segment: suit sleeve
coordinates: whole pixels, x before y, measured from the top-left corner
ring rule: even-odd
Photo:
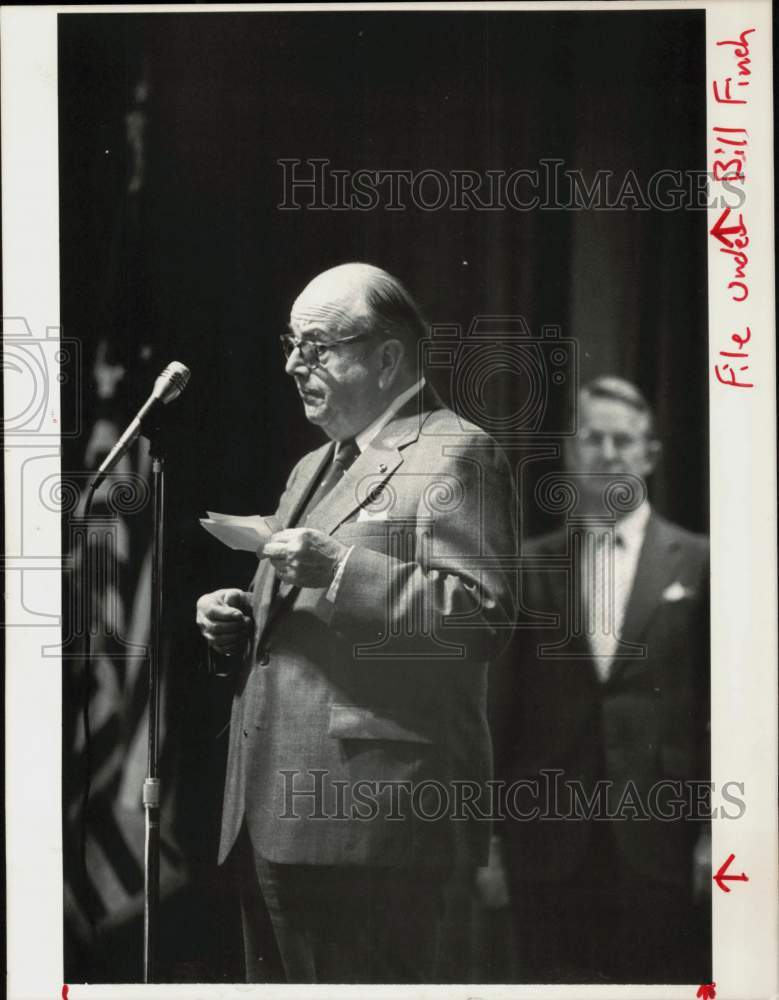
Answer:
[[[359,642],[397,645],[398,651],[413,650],[409,655],[451,654],[453,658],[483,661],[497,657],[510,638],[516,612],[506,561],[515,555],[514,494],[511,473],[503,451],[488,437],[482,434],[451,448],[451,453],[440,459],[438,469],[429,469],[421,476],[415,523],[407,528],[407,535],[413,533],[412,545],[403,545],[401,529],[386,553],[356,544],[346,563],[335,602],[320,601],[320,610],[334,630]],[[411,547],[413,558],[402,558]],[[389,519],[387,532],[396,530]]]

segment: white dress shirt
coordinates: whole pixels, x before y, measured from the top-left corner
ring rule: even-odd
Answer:
[[[589,535],[585,540],[582,564],[582,589],[585,605],[585,629],[599,679],[603,682],[609,679],[614,654],[620,637],[651,510],[649,503],[645,501],[615,525],[613,549],[606,532]]]

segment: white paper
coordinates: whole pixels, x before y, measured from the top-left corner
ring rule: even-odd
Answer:
[[[206,531],[231,549],[240,551],[255,552],[261,559],[264,546],[276,529],[272,517],[266,519],[259,515],[244,516],[223,514],[207,511],[208,518],[200,519],[200,523]]]

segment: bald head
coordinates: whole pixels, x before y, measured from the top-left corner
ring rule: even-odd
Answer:
[[[358,263],[349,263],[332,268],[319,274],[305,287],[292,306],[291,317],[295,322],[304,326],[317,324],[325,320],[340,332],[347,328],[368,321],[369,309],[366,299],[367,288],[377,275],[386,273],[370,265]]]
[[[417,344],[426,333],[426,327],[415,303],[401,282],[382,269],[366,263],[349,263],[334,267],[316,276],[303,290],[292,305],[289,328],[298,340],[314,342],[320,355],[319,363],[304,364],[301,351],[294,351],[289,358],[286,371],[294,377],[310,420],[322,426],[331,438],[343,439],[359,431],[384,409],[392,399],[417,379]]]
[[[417,343],[427,334],[426,324],[415,302],[403,284],[396,278],[381,268],[365,263],[354,262],[333,267],[316,276],[305,288],[292,306],[291,317],[301,324],[313,325],[324,319],[337,325],[339,331],[360,329],[380,336],[397,338],[403,345],[405,366],[411,368],[415,364]]]

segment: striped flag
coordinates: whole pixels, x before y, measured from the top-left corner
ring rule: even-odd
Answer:
[[[76,659],[66,661],[69,672],[69,746],[65,746],[63,815],[65,852],[65,916],[67,929],[87,953],[110,930],[138,918],[143,913],[145,821],[141,790],[147,769],[148,714],[148,651],[150,620],[151,570],[150,523],[145,509],[121,513],[110,503],[111,489],[123,484],[127,505],[127,464],[108,483],[109,489],[100,491],[88,528],[79,535],[74,555],[75,576],[90,593],[87,601],[82,593],[82,604],[90,608],[93,630],[89,663]],[[171,831],[174,809],[173,795],[167,795],[162,802],[160,889],[162,899],[187,883],[187,873]],[[165,685],[167,650],[163,650],[160,708],[160,750],[165,751]],[[137,459],[142,467],[149,464],[144,452]],[[84,722],[84,708],[88,708],[88,737]]]

